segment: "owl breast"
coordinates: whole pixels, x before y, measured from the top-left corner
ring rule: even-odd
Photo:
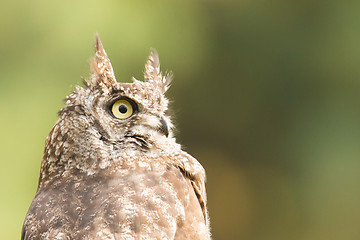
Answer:
[[[31,214],[28,218],[28,225],[39,225],[35,232],[27,228],[25,239],[71,239],[184,239],[184,230],[190,233],[195,234],[192,239],[197,239],[196,235],[202,239],[198,229],[206,229],[202,219],[196,219],[202,215],[197,201],[191,201],[196,198],[190,183],[177,168],[170,166],[163,166],[151,171],[136,170],[111,173],[105,171],[95,175],[89,176],[73,173],[72,178],[56,178],[38,192],[30,207]],[[199,212],[194,211],[187,213],[187,208],[193,204]],[[199,224],[188,224],[197,222]]]

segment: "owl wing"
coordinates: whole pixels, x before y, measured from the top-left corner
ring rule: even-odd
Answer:
[[[170,162],[176,167],[186,181],[186,184],[182,183],[183,184],[177,188],[183,188],[188,189],[184,206],[184,211],[185,220],[183,224],[179,224],[179,226],[176,230],[176,234],[174,239],[211,239],[209,227],[209,221],[207,211],[207,202],[205,186],[205,170],[197,160],[185,152],[181,151],[169,157]]]
[[[207,201],[206,190],[205,186],[206,178],[205,171],[201,164],[193,157],[185,152],[181,151],[181,152],[175,155],[172,160],[176,163],[176,165],[187,179],[189,180],[192,187],[197,198],[203,214],[204,218],[206,224],[209,225],[209,221],[207,211]]]

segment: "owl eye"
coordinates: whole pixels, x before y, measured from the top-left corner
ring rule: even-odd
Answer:
[[[134,110],[132,104],[128,101],[124,99],[120,99],[122,100],[116,100],[118,101],[114,102],[111,108],[112,113],[114,116],[115,117],[119,119],[124,119],[128,118],[133,114]]]

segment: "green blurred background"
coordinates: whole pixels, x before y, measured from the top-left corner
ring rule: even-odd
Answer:
[[[57,112],[63,105],[63,100],[88,74],[89,59],[93,54],[95,32],[98,31],[114,67],[118,81],[129,81],[132,75],[142,80],[143,67],[150,48],[155,47],[159,52],[163,70],[173,70],[175,79],[168,93],[176,117],[177,137],[187,151],[197,158],[207,170],[208,203],[214,239],[283,240],[351,240],[360,239],[360,66],[360,1],[260,0],[191,0],[117,1],[113,0],[93,1],[44,1],[4,1],[0,1],[0,27],[1,31],[0,50],[0,133],[0,185],[1,189],[0,208],[0,239],[19,239],[24,217],[35,193],[45,138],[57,119]]]

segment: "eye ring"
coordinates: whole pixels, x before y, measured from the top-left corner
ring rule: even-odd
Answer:
[[[112,104],[111,108],[111,112],[114,117],[118,119],[126,119],[132,116],[135,110],[132,103],[125,99],[119,99]]]

